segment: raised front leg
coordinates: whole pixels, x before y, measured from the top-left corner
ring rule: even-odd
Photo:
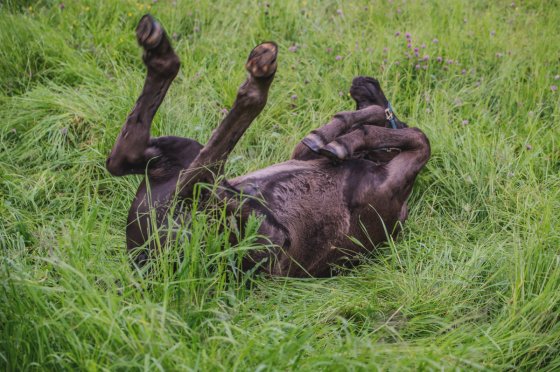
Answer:
[[[252,122],[263,109],[267,101],[268,91],[273,80],[277,65],[276,61],[278,49],[276,44],[272,42],[266,42],[256,47],[251,51],[246,64],[246,68],[249,73],[246,81],[240,87],[235,101],[232,108],[228,114],[214,131],[207,143],[186,171],[181,174],[178,187],[180,197],[192,197],[192,187],[199,182],[212,182],[215,176],[221,172],[227,158],[241,137]]]
[[[398,192],[403,198],[402,203],[408,197],[415,177],[430,158],[430,145],[428,139],[419,128],[406,128],[397,130],[368,125],[357,128],[349,133],[339,137],[325,146],[320,150],[321,154],[337,161],[341,161],[352,158],[355,153],[389,149],[399,153],[394,158],[384,165],[387,175],[380,188],[386,188],[387,192]]]
[[[318,129],[313,131],[303,139],[293,152],[292,159],[305,160],[318,157],[315,154],[319,153],[320,149],[341,135],[351,130],[353,126],[371,122],[376,123],[383,123],[386,121],[385,110],[380,106],[370,106],[360,110],[337,113],[331,121],[327,124]],[[311,155],[307,152],[311,150]]]
[[[147,161],[151,158],[161,155],[159,147],[150,138],[151,123],[156,112],[164,98],[169,87],[179,70],[180,64],[179,59],[173,50],[166,34],[161,25],[149,15],[144,15],[137,26],[136,33],[138,42],[144,49],[143,60],[147,68],[147,74],[143,89],[126,121],[106,162],[107,168],[112,175],[119,176],[144,172]]]
[[[388,107],[389,103],[379,84],[377,79],[369,77],[358,76],[353,79],[350,90],[350,94],[356,103],[356,112],[364,112],[364,115],[358,114],[353,115],[353,112],[343,112],[335,115],[332,121],[325,125],[313,131],[302,140],[296,147],[292,155],[292,159],[301,160],[306,160],[315,159],[319,157],[318,153],[320,149],[337,137],[346,133],[351,130],[353,126],[361,124],[367,125],[388,126],[389,122],[386,115],[381,115],[381,111],[375,108],[376,113],[371,117],[367,117],[368,111],[360,111],[372,106],[378,106],[382,108],[384,112]],[[407,125],[401,122],[395,117],[398,128],[403,128]]]

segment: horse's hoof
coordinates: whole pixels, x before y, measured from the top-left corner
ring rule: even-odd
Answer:
[[[348,150],[344,146],[337,142],[333,141],[320,149],[319,154],[338,161],[346,159],[348,156]]]
[[[265,78],[269,77],[275,73],[277,67],[276,58],[277,60],[278,48],[275,42],[265,42],[255,47],[251,52],[249,56],[245,67],[252,76],[256,78]]]
[[[146,14],[140,20],[136,29],[136,33],[138,42],[141,46],[147,50],[155,49],[161,42],[164,36],[164,32],[162,27],[150,14]]]
[[[325,143],[321,137],[315,133],[309,133],[301,142],[305,145],[311,150],[316,153],[319,153],[319,150],[325,146]]]

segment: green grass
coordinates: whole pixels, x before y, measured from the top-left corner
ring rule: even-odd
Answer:
[[[23,1],[6,0],[0,6],[0,370],[74,369],[315,370],[491,369],[556,370],[560,368],[560,94],[551,87],[560,85],[560,5],[553,1],[406,1],[343,2],[329,1],[275,2],[181,1],[64,1]],[[433,156],[417,181],[411,200],[410,217],[400,238],[381,247],[358,267],[332,279],[270,279],[236,271],[240,251],[255,248],[256,220],[238,246],[226,245],[228,231],[219,230],[224,211],[207,211],[192,215],[192,240],[175,244],[155,263],[152,275],[142,276],[132,270],[124,247],[126,214],[140,177],[113,178],[104,170],[104,160],[140,90],[145,74],[134,35],[135,23],[148,9],[169,30],[183,67],[154,121],[153,134],[188,136],[204,142],[231,103],[244,76],[243,63],[254,44],[270,39],[280,44],[279,68],[266,108],[245,135],[228,162],[227,174],[230,178],[287,159],[296,143],[309,131],[327,121],[334,113],[354,107],[347,93],[353,75],[377,76],[401,119],[424,130],[431,140]],[[406,58],[405,32],[428,62]],[[185,258],[177,269],[176,257],[181,251]]]

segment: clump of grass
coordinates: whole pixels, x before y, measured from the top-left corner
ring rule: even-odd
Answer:
[[[479,3],[418,1],[365,4],[328,2],[239,3],[231,13],[231,4],[221,1],[211,3],[134,1],[8,2],[0,4],[0,307],[0,366],[4,369],[222,369],[305,370],[328,369],[558,369],[560,365],[560,241],[558,212],[560,208],[559,107],[558,51],[551,49],[560,21],[557,4],[536,1]],[[265,111],[249,129],[227,164],[228,178],[286,160],[295,144],[309,131],[327,121],[334,113],[354,107],[346,92],[353,75],[377,76],[400,117],[428,133],[434,155],[414,186],[409,219],[399,239],[384,246],[336,278],[300,280],[262,277],[238,270],[243,251],[267,248],[258,245],[257,220],[252,220],[238,246],[230,246],[224,210],[205,210],[188,215],[189,225],[168,225],[184,238],[168,242],[146,273],[134,269],[123,244],[126,215],[140,177],[109,178],[103,162],[141,87],[144,72],[134,34],[135,23],[148,10],[162,21],[183,63],[181,71],[154,122],[153,135],[182,135],[204,142],[234,98],[248,51],[261,40],[276,40],[280,46],[279,69]]]

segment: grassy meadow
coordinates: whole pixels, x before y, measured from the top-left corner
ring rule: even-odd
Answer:
[[[218,1],[3,0],[0,4],[0,369],[9,371],[55,369],[102,370],[394,370],[560,370],[560,91],[560,3],[553,1],[421,1]],[[266,108],[242,139],[227,164],[228,178],[287,160],[299,139],[337,112],[355,107],[347,93],[353,76],[368,75],[378,78],[400,119],[425,130],[432,144],[432,158],[417,180],[410,202],[410,215],[402,235],[363,259],[361,265],[330,279],[288,279],[264,277],[236,270],[240,252],[255,248],[256,220],[238,246],[228,246],[221,213],[202,212],[193,215],[191,239],[169,249],[154,265],[152,276],[133,271],[125,249],[126,214],[141,177],[112,178],[104,168],[106,157],[143,84],[144,71],[134,33],[137,21],[149,11],[167,28],[183,66],[155,120],[151,134],[187,136],[204,143],[231,104],[245,75],[243,66],[250,49],[261,41],[274,40],[280,45],[279,65]],[[185,258],[177,267],[177,252]]]

